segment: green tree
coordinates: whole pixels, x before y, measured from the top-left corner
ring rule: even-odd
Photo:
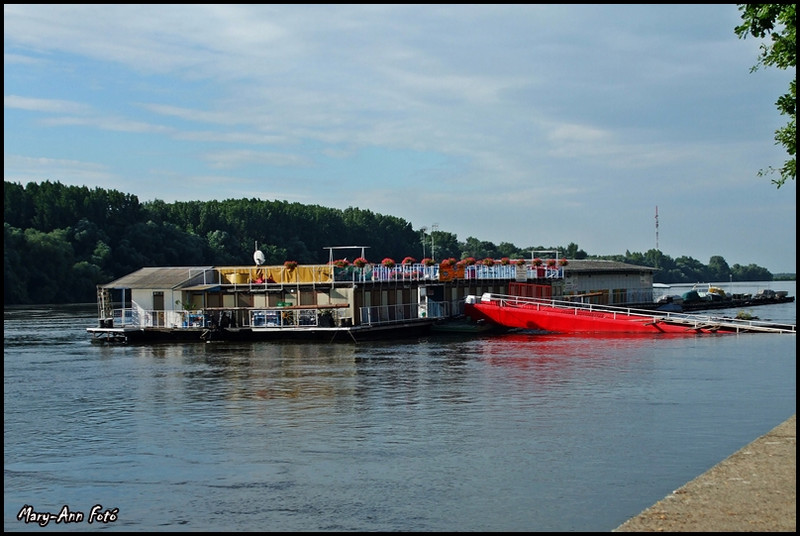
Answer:
[[[779,189],[788,179],[795,180],[796,174],[796,4],[739,4],[743,23],[735,28],[735,32],[742,40],[749,35],[761,39],[771,37],[771,44],[762,44],[758,61],[751,71],[755,71],[762,66],[774,66],[781,69],[792,69],[795,73],[795,77],[790,83],[788,92],[778,98],[776,105],[781,114],[790,116],[788,123],[776,131],[775,139],[777,143],[785,147],[790,157],[778,171],[781,178],[771,180]],[[777,171],[771,167],[767,170],[760,170],[759,176]]]
[[[461,247],[457,239],[457,235],[453,233],[442,231],[435,231],[431,233],[429,244],[435,247],[435,254],[437,262],[452,257],[456,258],[460,257]],[[427,256],[431,257],[434,252],[430,249],[426,250]]]
[[[29,277],[26,267],[30,262],[30,258],[27,254],[27,244],[23,230],[12,226],[4,221],[4,304],[24,304],[31,303],[28,289]]]
[[[709,281],[728,281],[732,276],[732,271],[728,264],[722,256],[712,256],[709,261],[708,265]]]
[[[513,259],[525,257],[525,252],[512,243],[506,242],[501,242],[497,248],[497,253],[499,258],[506,257]]]
[[[623,259],[623,262],[640,266],[648,265],[645,255],[639,252],[632,252],[626,251],[625,259]]]
[[[33,303],[43,304],[48,303],[68,303],[78,301],[74,299],[73,288],[76,283],[73,272],[75,261],[74,253],[67,230],[57,229],[47,233],[28,228],[24,232],[26,260],[24,273],[28,286],[29,297]]]
[[[31,199],[23,186],[17,183],[11,183],[6,181],[4,184],[4,222],[18,229],[23,229],[28,227],[32,217],[33,209]]]
[[[700,282],[709,281],[707,274],[707,267],[697,260],[688,256],[680,256],[675,261],[676,267],[689,282]]]
[[[107,277],[97,265],[84,261],[79,261],[73,265],[71,272],[73,284],[70,287],[70,297],[69,301],[73,302],[86,303],[94,302],[96,298],[97,285],[106,282]]]
[[[674,268],[674,262],[669,256],[665,256],[660,250],[654,249],[649,249],[644,256],[645,260],[644,264],[664,270],[669,270]]]
[[[231,265],[236,264],[239,259],[234,252],[238,251],[235,240],[227,231],[219,230],[215,230],[207,233],[206,240],[212,255],[210,260],[212,264],[225,265]]]
[[[579,248],[577,244],[571,241],[566,248],[563,255],[569,259],[585,259],[587,256],[587,252]]]
[[[463,245],[463,246],[460,258],[472,257],[476,259],[483,259],[487,257],[496,258],[500,257],[499,253],[495,244],[489,241],[482,241],[474,237],[468,237]]]
[[[752,264],[745,266],[734,264],[732,268],[733,278],[737,281],[771,281],[773,278],[772,274],[765,268]]]

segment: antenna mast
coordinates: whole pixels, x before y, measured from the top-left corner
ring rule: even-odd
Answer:
[[[655,230],[656,246],[656,250],[659,251],[659,231],[658,212],[658,208],[656,205],[655,210]]]

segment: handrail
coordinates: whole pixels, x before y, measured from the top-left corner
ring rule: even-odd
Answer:
[[[447,303],[428,300],[427,303],[411,303],[390,305],[368,306],[360,308],[360,321],[361,325],[372,325],[401,323],[416,319],[437,319],[446,317],[449,308]]]

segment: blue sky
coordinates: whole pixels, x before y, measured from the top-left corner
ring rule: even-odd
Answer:
[[[774,104],[795,74],[773,68],[749,72],[757,60],[759,40],[737,38],[733,28],[742,21],[736,5],[103,5],[4,5],[4,10],[4,179],[24,184],[45,180],[117,190],[148,200],[173,201],[256,198],[341,208],[354,207],[403,218],[417,228],[434,226],[458,236],[525,247],[577,245],[592,255],[659,250],[672,257],[690,256],[704,263],[719,254],[731,265],[756,263],[775,273],[796,271],[796,182],[778,189],[757,171],[783,165],[787,152],[773,141],[775,130],[787,123]]]

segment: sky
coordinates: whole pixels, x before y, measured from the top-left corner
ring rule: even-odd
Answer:
[[[521,247],[576,245],[591,255],[613,255],[657,249],[674,259],[687,255],[706,265],[712,256],[722,256],[730,266],[756,264],[776,273],[796,273],[796,181],[777,187],[758,171],[782,166],[788,155],[773,137],[787,122],[774,105],[796,73],[769,67],[753,71],[761,41],[738,38],[733,29],[743,21],[734,5],[4,5],[4,180],[19,183],[50,181],[135,194],[141,202],[242,199],[276,200],[341,209],[352,207],[401,218],[417,229],[435,229],[478,240]]]

